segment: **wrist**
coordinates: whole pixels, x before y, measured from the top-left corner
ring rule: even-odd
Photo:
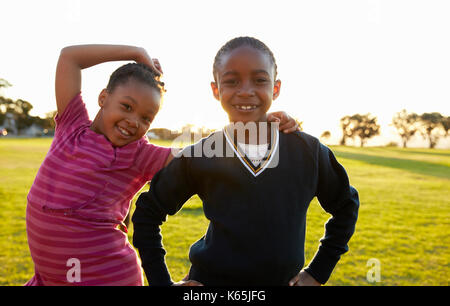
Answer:
[[[303,284],[310,286],[321,286],[322,284],[315,279],[310,273],[305,270],[302,270],[300,273],[300,280],[301,280]]]
[[[146,55],[147,53],[145,49],[144,48],[135,46],[136,47],[132,47],[132,60],[133,60],[138,63],[142,61],[142,60]]]

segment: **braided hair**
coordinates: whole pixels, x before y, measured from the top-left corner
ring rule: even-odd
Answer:
[[[122,85],[126,83],[131,79],[141,82],[157,90],[162,95],[166,91],[164,87],[164,82],[160,82],[160,75],[149,67],[141,63],[129,63],[120,67],[111,74],[106,90],[111,93],[117,86]]]
[[[230,52],[242,46],[248,46],[260,51],[268,55],[271,61],[274,66],[274,80],[277,76],[277,66],[275,58],[271,50],[261,41],[252,37],[244,36],[242,37],[238,37],[233,39],[229,41],[224,45],[220,48],[215,57],[213,67],[213,75],[216,82],[216,76],[218,68],[221,62],[221,57],[225,54]]]

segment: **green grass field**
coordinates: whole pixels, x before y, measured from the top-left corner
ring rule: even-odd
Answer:
[[[382,148],[331,147],[348,172],[351,184],[359,190],[361,203],[359,217],[355,234],[349,244],[350,250],[340,260],[327,285],[449,285],[450,275],[450,150]],[[33,265],[28,250],[25,226],[26,196],[36,173],[51,143],[51,139],[7,139],[0,139],[0,285],[23,285],[33,274]],[[208,222],[203,216],[201,201],[193,196],[177,216],[169,217],[163,228],[164,244],[168,253],[166,259],[174,280],[178,281],[186,275],[189,267],[188,254],[189,246],[205,233]],[[318,241],[323,234],[323,225],[329,217],[315,199],[309,208],[307,221],[306,264],[310,261],[318,246]],[[371,267],[366,264],[373,257],[380,262],[380,282],[369,283],[366,276]],[[129,236],[133,237],[131,226]]]

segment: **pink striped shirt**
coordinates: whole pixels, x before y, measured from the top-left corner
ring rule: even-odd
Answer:
[[[32,258],[35,265],[35,276],[26,284],[37,285],[142,285],[142,274],[139,260],[136,253],[129,243],[126,234],[116,228],[127,215],[132,198],[163,166],[170,152],[170,148],[159,147],[149,143],[145,137],[139,140],[122,147],[115,147],[102,135],[90,130],[91,123],[80,93],[69,104],[64,112],[55,118],[56,124],[55,136],[51,146],[38,172],[28,195],[27,215],[26,219],[28,242]],[[79,265],[79,271],[69,269],[78,267],[71,265],[73,257]],[[79,278],[68,277],[68,273],[79,272]]]

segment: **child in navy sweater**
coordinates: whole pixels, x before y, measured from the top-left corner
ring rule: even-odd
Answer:
[[[134,228],[133,242],[141,257],[143,267],[150,285],[192,285],[201,284],[215,286],[258,285],[270,286],[291,285],[321,285],[328,280],[341,255],[349,250],[347,244],[355,229],[359,206],[358,193],[350,184],[345,169],[339,164],[330,150],[315,138],[303,132],[295,132],[290,134],[278,133],[278,129],[267,122],[267,111],[280,92],[281,82],[276,79],[277,68],[273,54],[264,43],[252,37],[239,37],[230,41],[222,47],[216,55],[213,71],[215,81],[211,85],[214,97],[218,100],[229,117],[230,125],[180,152],[169,165],[154,176],[149,191],[140,195],[133,218]],[[187,279],[176,283],[172,281],[165,264],[160,227],[168,215],[172,215],[181,209],[184,203],[196,193],[203,202],[204,213],[210,224],[205,235],[191,246],[189,255],[191,266]],[[332,216],[326,224],[325,234],[313,259],[304,270],[304,249],[307,208],[314,197],[318,198],[321,205]]]

